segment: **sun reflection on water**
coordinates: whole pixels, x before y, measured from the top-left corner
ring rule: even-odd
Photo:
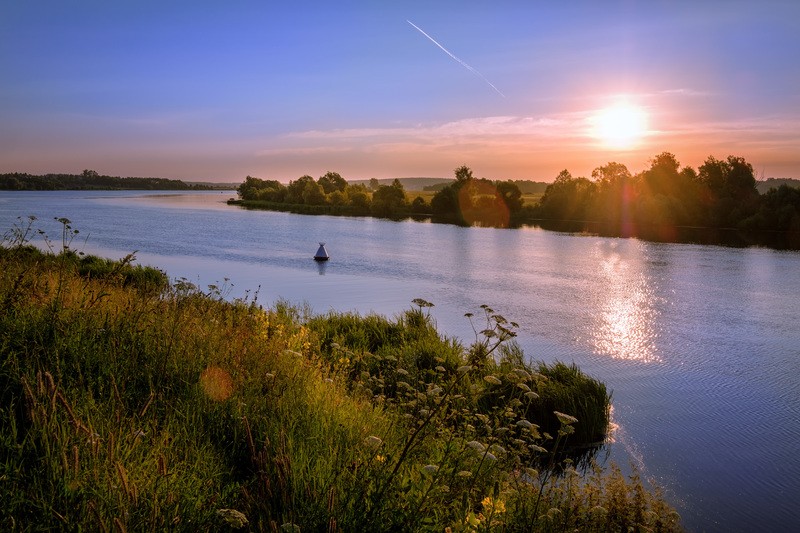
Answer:
[[[659,363],[661,359],[657,352],[656,342],[658,334],[655,324],[659,313],[655,304],[658,297],[650,284],[650,277],[628,262],[621,260],[618,254],[614,253],[604,258],[601,265],[602,286],[597,289],[602,302],[592,328],[592,344],[596,353],[616,358],[646,363]]]

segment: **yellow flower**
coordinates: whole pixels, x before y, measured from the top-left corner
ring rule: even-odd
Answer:
[[[373,460],[379,463],[384,463],[386,459],[386,457],[382,455],[376,455]]]
[[[499,499],[496,500],[488,495],[487,497],[483,499],[481,503],[486,514],[499,514],[503,513],[507,510],[503,501]]]

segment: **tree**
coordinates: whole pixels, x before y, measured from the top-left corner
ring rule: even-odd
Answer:
[[[509,180],[505,181],[499,181],[495,183],[497,193],[511,213],[514,213],[522,209],[523,202],[522,198],[522,194],[518,186],[512,181]]]
[[[420,214],[424,214],[430,212],[430,207],[426,201],[421,196],[417,196],[412,202],[410,208],[413,213]]]
[[[237,192],[240,198],[244,200],[252,200],[256,199],[257,191],[264,187],[264,181],[260,179],[252,177],[248,175],[245,179],[245,181],[237,187]],[[84,171],[84,176],[87,171]]]
[[[326,202],[326,198],[323,189],[320,184],[312,180],[306,182],[302,193],[303,203],[307,205],[324,205]]]
[[[435,193],[431,201],[431,209],[434,214],[446,216],[458,213],[458,195],[457,190],[454,184],[447,186]]]
[[[615,162],[610,162],[603,166],[595,168],[592,172],[592,176],[598,185],[609,186],[614,186],[630,179],[631,175],[626,166],[623,164]]]
[[[679,162],[675,158],[674,154],[668,152],[664,152],[651,159],[651,167],[643,173],[643,177],[644,185],[648,188],[648,192],[653,195],[662,194],[675,197],[679,196],[680,186]]]
[[[328,172],[319,178],[318,182],[326,195],[336,191],[344,192],[348,184],[346,180],[339,174],[335,172],[328,171]]]
[[[709,156],[700,168],[696,179],[703,190],[702,196],[708,213],[707,222],[713,226],[734,226],[757,211],[759,197],[753,167],[741,157],[728,156],[725,161]]]
[[[556,220],[588,220],[588,208],[592,201],[595,190],[595,184],[584,177],[573,178],[570,172],[565,169],[560,172],[552,184],[548,186],[539,203],[540,212],[543,217]]]
[[[610,162],[603,166],[595,168],[592,172],[592,177],[595,181],[595,197],[589,210],[590,218],[613,224],[620,233],[627,235],[633,232],[631,212],[637,196],[633,178],[625,165],[615,162]]]
[[[303,195],[305,191],[306,185],[310,182],[317,185],[314,179],[310,175],[305,175],[294,181],[290,181],[287,190],[285,200],[287,204],[300,204],[304,203]]]
[[[710,155],[703,164],[699,168],[698,181],[707,188],[713,196],[717,198],[723,195],[726,179],[727,170],[725,162],[717,159]]]
[[[357,213],[362,214],[368,214],[370,210],[370,198],[365,186],[355,186],[349,185],[347,192],[347,196],[349,200],[349,204],[354,208]]]
[[[444,216],[456,216],[460,222],[464,222],[462,214],[465,207],[470,207],[463,204],[464,200],[460,191],[474,180],[472,170],[464,164],[454,170],[456,181],[441,188],[434,196],[431,201],[431,209],[434,214]]]
[[[473,173],[471,169],[465,165],[462,165],[454,170],[455,176],[457,183],[463,183],[473,179]]]
[[[386,217],[397,216],[408,212],[408,205],[403,186],[396,178],[390,186],[381,186],[373,194],[371,206],[371,211],[375,216]]]
[[[726,178],[726,192],[733,198],[745,201],[753,197],[758,195],[755,176],[753,168],[751,164],[741,157],[728,156],[727,161],[728,172]]]

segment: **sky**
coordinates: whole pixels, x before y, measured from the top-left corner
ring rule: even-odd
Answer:
[[[758,178],[800,178],[800,1],[643,1],[544,2],[466,1],[338,2],[87,0],[0,0],[0,172],[79,173],[86,169],[113,176],[151,176],[195,181],[240,182],[247,176],[286,181],[335,170],[347,180],[404,177],[452,177],[455,167],[467,164],[478,178],[552,181],[562,169],[589,178],[593,169],[614,160],[636,172],[647,168],[651,158],[667,150],[684,166],[698,167],[708,157],[741,156],[753,165]],[[639,122],[624,143],[611,141],[602,121],[626,119],[608,109],[634,110]]]

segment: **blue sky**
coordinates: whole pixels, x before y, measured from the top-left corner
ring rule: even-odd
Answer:
[[[609,161],[624,162],[633,172],[646,167],[648,159],[663,151],[673,152],[684,165],[697,166],[708,156],[743,155],[765,177],[800,177],[800,2],[659,2],[645,1],[541,3],[533,2],[286,2],[4,1],[0,5],[0,172],[80,172],[86,168],[109,174],[239,182],[247,175],[284,181],[335,169],[348,179],[418,176],[452,176],[452,169],[466,163],[482,178],[552,180],[562,168],[587,177],[592,169]],[[640,109],[647,117],[647,127],[629,146],[611,146],[592,132],[593,120],[603,109],[622,103]],[[424,31],[452,56],[409,23]]]

